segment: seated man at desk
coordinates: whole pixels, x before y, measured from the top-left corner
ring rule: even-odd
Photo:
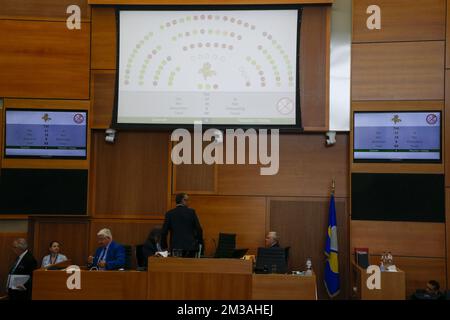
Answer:
[[[100,246],[95,252],[94,256],[89,256],[88,261],[88,268],[96,268],[100,270],[115,270],[119,269],[124,268],[125,264],[125,250],[123,246],[119,244],[112,240],[112,234],[110,230],[105,228],[101,230],[97,233],[97,241]]]
[[[265,239],[265,242],[266,248],[279,247],[280,247],[279,243],[279,239],[276,232],[274,231],[270,231],[267,235]]]
[[[426,288],[424,290],[422,289],[417,290],[411,297],[412,300],[441,300],[445,299],[445,295],[441,292],[440,291],[440,286],[438,282],[434,280],[430,280],[427,284]]]
[[[41,268],[46,268],[52,265],[54,265],[68,260],[66,256],[60,253],[60,243],[57,241],[51,241],[49,245],[49,248],[50,254],[45,256],[42,261]]]

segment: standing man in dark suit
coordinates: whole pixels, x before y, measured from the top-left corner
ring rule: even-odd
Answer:
[[[31,253],[28,249],[28,245],[26,239],[22,238],[19,238],[13,241],[12,248],[17,257],[15,261],[11,267],[8,276],[7,285],[9,300],[15,301],[16,300],[27,300],[31,299],[32,279],[32,275],[33,271],[37,268],[37,262]],[[27,276],[30,278],[23,284],[17,284],[15,280],[15,276]]]
[[[162,248],[168,248],[167,241],[167,236],[170,230],[171,252],[178,256],[181,254],[184,257],[194,257],[199,248],[200,243],[203,247],[203,235],[201,226],[195,211],[194,209],[189,208],[189,196],[185,193],[176,194],[176,207],[166,213],[161,235]]]

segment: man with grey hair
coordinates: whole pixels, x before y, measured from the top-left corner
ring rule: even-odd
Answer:
[[[18,238],[12,242],[12,249],[16,256],[17,257],[10,269],[8,274],[7,287],[9,300],[27,300],[31,299],[32,277],[32,273],[37,267],[37,262],[31,253],[28,249],[28,245],[26,239],[22,238]]]
[[[116,242],[112,238],[112,234],[110,230],[106,228],[100,230],[97,234],[97,239],[99,246],[94,255],[88,257],[88,267],[92,268],[96,268],[100,270],[115,270],[120,269],[125,267],[125,251],[124,247]]]
[[[269,231],[265,239],[265,243],[267,248],[278,247],[279,247],[279,239],[277,233],[278,232],[273,231]]]

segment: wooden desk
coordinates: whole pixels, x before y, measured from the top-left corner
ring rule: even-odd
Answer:
[[[308,276],[273,274],[254,274],[252,277],[252,300],[317,300],[316,275]]]
[[[252,274],[252,262],[238,259],[209,259],[155,258],[151,257],[149,261],[149,268],[148,272],[130,271],[93,271],[81,270],[81,290],[69,290],[66,285],[69,275],[64,271],[48,271],[41,269],[34,271],[32,300],[124,300],[131,299],[142,300],[146,299],[153,300],[238,300],[276,300],[280,299],[295,300],[316,300],[316,275],[310,277],[272,274]]]
[[[354,288],[356,288],[355,297],[356,299],[365,300],[406,300],[406,289],[405,272],[397,268],[397,272],[381,272],[381,289],[377,289],[369,290],[366,284],[369,276],[366,271],[354,262],[352,263]]]
[[[33,272],[33,283],[32,300],[52,300],[56,299],[61,300],[142,300],[146,299],[147,291],[147,272],[131,271],[89,271],[81,270],[81,290],[69,290],[65,284],[69,275],[64,271],[49,271],[40,269]]]
[[[252,274],[252,261],[237,259],[216,259],[158,258],[150,257],[148,263],[148,293],[147,298],[151,300],[238,300],[247,300],[251,298]]]

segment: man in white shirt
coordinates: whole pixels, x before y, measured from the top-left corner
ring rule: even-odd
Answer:
[[[32,281],[31,279],[33,271],[37,268],[37,262],[31,253],[28,249],[28,245],[26,239],[22,238],[18,238],[12,242],[12,248],[17,257],[9,270],[7,284],[8,295],[10,300],[26,300],[31,299],[31,285]]]

